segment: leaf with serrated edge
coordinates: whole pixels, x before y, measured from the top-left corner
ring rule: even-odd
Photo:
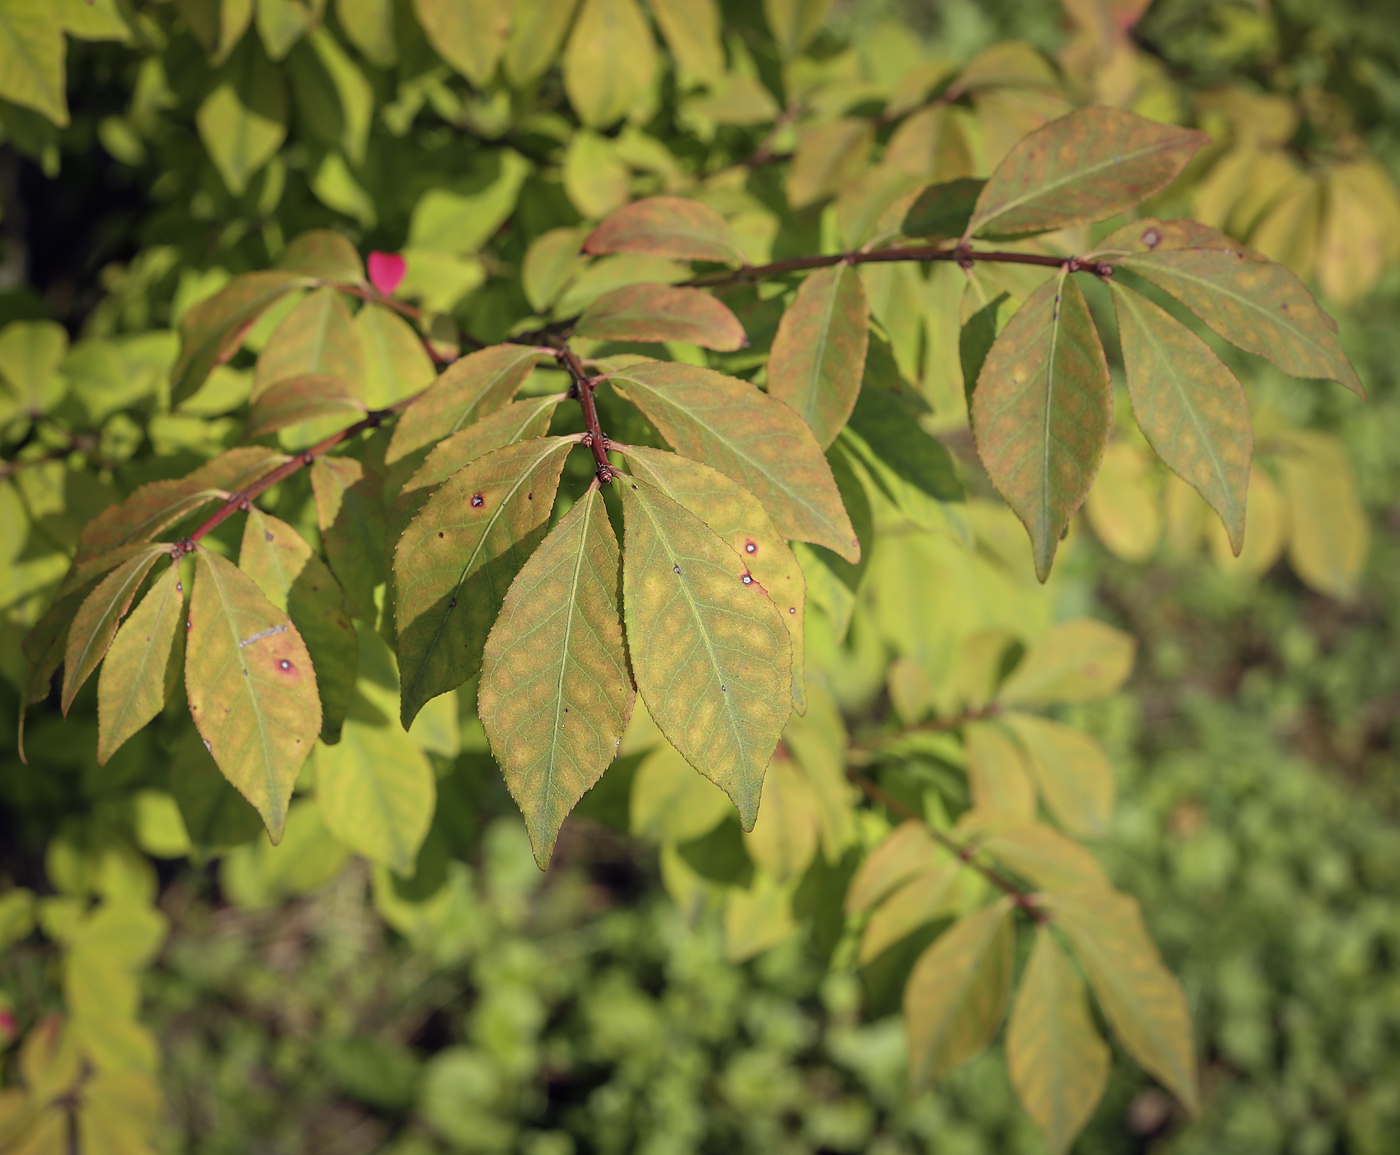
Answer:
[[[1109,1049],[1094,1025],[1082,980],[1047,926],[1036,929],[1035,941],[1011,1012],[1006,1039],[1006,1062],[1013,1087],[1026,1112],[1040,1128],[1052,1155],[1064,1155],[1092,1116],[1106,1088],[1111,1061]]]
[[[903,1000],[908,1039],[911,1086],[916,1092],[981,1052],[992,1039],[1005,1014],[1014,972],[1014,928],[1011,914],[1014,904],[1009,896],[990,906],[962,918],[930,945],[917,960],[907,982]]]
[[[1268,360],[1290,376],[1334,380],[1364,399],[1365,389],[1337,339],[1335,322],[1322,310],[1301,280],[1289,269],[1208,228],[1190,222],[1145,220],[1124,227],[1103,240],[1098,250],[1114,264],[1144,277],[1184,304],[1225,341]]]
[[[624,602],[628,647],[639,692],[659,729],[689,762],[730,796],[747,831],[752,829],[757,816],[764,773],[790,714],[791,647],[785,625],[767,593],[756,583],[744,584],[748,569],[740,556],[697,518],[643,479],[619,477],[625,519]]]
[[[274,607],[287,612],[303,639],[315,667],[316,683],[322,706],[322,733],[329,741],[336,741],[354,690],[358,659],[358,644],[355,630],[346,612],[342,589],[323,561],[290,525],[253,507],[248,513],[239,556],[239,568],[253,579]]]
[[[184,603],[177,565],[173,565],[155,581],[136,609],[117,631],[99,676],[98,691],[99,730],[97,764],[104,765],[115,751],[160,712],[166,701],[175,639]]]
[[[62,711],[66,715],[78,691],[101,662],[112,642],[121,619],[125,615],[141,584],[160,556],[167,553],[170,547],[155,545],[136,554],[104,578],[83,602],[69,629],[64,660],[64,680],[61,701]]]
[[[1088,837],[1101,836],[1106,832],[1114,804],[1115,782],[1112,769],[1100,745],[1090,736],[1069,726],[1043,718],[1012,711],[1002,715],[1002,722],[1012,730],[1024,750],[1041,797],[1060,825],[1075,834]]]
[[[969,785],[973,805],[981,809],[994,810],[1017,818],[1030,819],[1035,814],[1036,795],[1022,752],[1010,735],[995,722],[971,722],[964,728],[964,739],[967,753]]]
[[[677,287],[656,283],[643,282],[615,289],[597,298],[586,308],[575,329],[576,336],[600,340],[639,342],[680,341],[719,351],[733,351],[746,346],[747,340],[742,325],[730,310],[714,296],[700,289]]]
[[[1147,298],[1119,284],[1112,285],[1129,393],[1138,424],[1159,457],[1202,495],[1222,519],[1236,554],[1242,549],[1253,434],[1247,398],[1240,383],[1203,340]]]
[[[304,422],[337,415],[347,424],[364,415],[367,407],[352,395],[346,382],[336,377],[313,374],[282,379],[269,386],[252,404],[243,433],[248,438],[262,436]]]
[[[358,397],[365,374],[364,352],[357,337],[354,320],[340,292],[329,286],[309,292],[278,325],[258,357],[250,399],[254,403],[276,383],[310,375],[333,378],[341,383],[341,394]]]
[[[641,362],[611,371],[607,378],[654,424],[668,443],[682,455],[709,464],[749,490],[759,499],[785,537],[826,546],[853,564],[860,559],[860,548],[832,476],[831,469],[806,424],[792,409],[746,382],[697,366],[663,362]]]
[[[1045,282],[1021,306],[995,341],[979,376],[972,407],[977,451],[994,485],[1026,527],[1031,539],[1037,575],[1046,580],[1062,533],[1087,496],[1106,444],[1112,412],[1112,392],[1107,362],[1084,297],[1072,278],[1060,277]]]
[[[869,338],[869,312],[860,275],[854,267],[844,263],[812,273],[802,283],[792,303],[784,313],[775,336],[768,365],[768,392],[798,411],[822,447],[827,449],[850,417],[860,391]]]
[[[1006,155],[983,188],[964,235],[1010,235],[1039,232],[1107,218],[1136,205],[1174,180],[1193,155],[1210,140],[1204,133],[1150,121],[1129,112],[1104,106],[1077,110],[1042,127],[1022,139]]]
[[[196,573],[190,607],[185,677],[187,696],[196,727],[222,773],[259,812],[274,844],[281,839],[293,784],[321,728],[321,708],[310,658],[299,633],[285,614],[269,603],[253,580],[227,560],[201,546],[195,550]]]
[[[1195,1116],[1200,1108],[1190,1011],[1182,987],[1165,966],[1144,925],[1138,903],[1129,896],[1115,892],[1043,896],[1043,905],[1056,925],[1068,936],[1107,1020],[1126,1049],[1149,1072],[1162,1081]]]
[[[631,470],[698,517],[742,556],[755,581],[767,592],[783,618],[792,643],[792,695],[795,709],[802,714],[806,707],[804,668],[805,582],[800,565],[756,497],[712,468],[684,457],[652,448],[616,446],[627,458]]]
[[[999,691],[998,698],[1003,704],[1017,706],[1090,701],[1107,696],[1121,686],[1131,672],[1137,644],[1133,637],[1104,623],[1091,619],[1076,619],[1053,627],[1034,641]]]
[[[658,196],[636,201],[613,212],[597,226],[584,243],[584,251],[593,254],[631,253],[657,256],[680,260],[701,260],[732,264],[741,262],[742,256],[730,226],[716,210],[700,202],[679,197]]]
[[[510,791],[523,813],[538,865],[546,868],[562,821],[612,762],[631,713],[634,698],[618,605],[621,554],[596,481],[531,556],[513,582],[485,645],[478,700],[481,719]]]
[[[566,454],[576,439],[555,437],[516,443],[488,453],[452,476],[432,496],[405,531],[395,548],[393,566],[396,593],[403,722],[408,726],[426,701],[463,683],[478,671],[487,635],[512,581],[545,533]]]
[[[902,823],[874,849],[861,865],[852,881],[845,898],[844,909],[849,915],[870,909],[888,893],[912,877],[931,869],[936,865],[938,850],[925,823],[917,819],[909,819]]]

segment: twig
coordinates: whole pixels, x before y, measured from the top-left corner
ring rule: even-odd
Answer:
[[[803,106],[800,101],[795,100],[779,113],[770,129],[758,147],[745,163],[747,168],[756,169],[781,158],[775,155],[774,149],[777,140],[782,131],[801,114]]]
[[[17,473],[22,469],[50,462],[63,461],[73,454],[78,452],[90,454],[99,446],[99,435],[95,433],[70,434],[64,429],[63,434],[69,438],[68,445],[51,448],[42,453],[29,458],[0,460],[0,481],[6,480]]]
[[[993,702],[983,707],[970,709],[949,717],[917,723],[895,733],[851,743],[852,750],[877,750],[892,744],[910,734],[924,732],[947,732],[959,729],[966,724],[999,716],[1002,711],[1001,703]]]
[[[556,359],[569,375],[571,382],[570,394],[580,402],[587,432],[583,443],[591,449],[595,462],[597,479],[601,483],[609,483],[615,475],[607,457],[608,439],[601,427],[594,396],[595,381],[587,373],[576,353],[563,341],[558,341]]]
[[[377,288],[349,283],[328,282],[333,287],[368,303],[382,304],[415,323],[415,332],[434,365],[440,368],[452,362],[455,358],[442,356],[434,347],[430,338],[420,329],[425,316],[422,310],[379,292]],[[454,324],[458,331],[458,337],[478,350],[486,347]]]

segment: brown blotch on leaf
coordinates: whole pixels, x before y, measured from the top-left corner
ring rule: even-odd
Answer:
[[[484,507],[484,498],[482,494],[478,492],[471,499],[471,505],[476,508]]]

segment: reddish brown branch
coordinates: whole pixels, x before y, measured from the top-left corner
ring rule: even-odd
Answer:
[[[567,372],[571,380],[570,394],[578,400],[582,409],[587,433],[584,443],[591,449],[595,462],[597,478],[601,484],[610,482],[614,475],[607,456],[608,440],[601,427],[594,395],[595,381],[587,373],[576,353],[562,340],[557,343],[556,358],[561,367]]]

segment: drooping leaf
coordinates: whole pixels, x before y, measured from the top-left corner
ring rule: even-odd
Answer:
[[[842,263],[810,274],[803,282],[780,323],[768,363],[768,392],[798,411],[824,449],[829,446],[849,418],[861,388],[869,337],[869,312],[860,275],[854,266]]]
[[[371,408],[385,407],[424,389],[434,381],[436,371],[419,337],[404,319],[387,306],[371,303],[362,308],[355,318],[355,325],[364,354],[365,372],[362,399]]]
[[[512,581],[541,539],[551,511],[564,459],[575,440],[568,438],[537,438],[492,451],[456,473],[435,492],[402,535],[395,549],[393,568],[396,593],[403,721],[409,725],[426,701],[463,683],[479,670],[485,640]]]
[[[215,366],[229,359],[239,348],[248,329],[264,311],[287,293],[312,283],[304,274],[282,270],[266,270],[241,275],[215,295],[189,309],[180,320],[181,354],[171,374],[171,400],[174,405],[193,395],[204,383]]]
[[[672,196],[656,196],[633,202],[612,213],[595,228],[584,243],[584,251],[593,254],[631,253],[666,257],[678,260],[701,260],[731,264],[743,260],[730,224],[714,209],[698,201]]]
[[[317,374],[310,374],[281,379],[263,391],[251,407],[244,430],[244,437],[256,437],[320,418],[338,417],[347,425],[366,414],[366,406],[350,392],[342,378]]]
[[[160,556],[169,552],[169,546],[154,545],[138,552],[105,577],[82,603],[69,629],[64,660],[64,682],[61,702],[65,716],[78,691],[101,662],[111,645],[121,619],[126,613],[140,586]]]
[[[780,750],[771,761],[764,777],[758,818],[751,831],[744,835],[744,844],[755,865],[782,883],[799,878],[813,862],[818,848],[819,818],[816,799],[810,783],[790,757]]]
[[[575,329],[576,336],[604,340],[644,342],[680,341],[722,351],[734,351],[748,344],[742,325],[730,310],[716,298],[703,290],[648,283],[639,283],[620,288],[596,298],[584,312]]]
[[[1011,235],[1040,232],[1079,223],[1102,220],[1133,207],[1170,183],[1209,138],[1202,132],[1161,124],[1112,107],[1092,107],[1071,112],[1026,136],[1007,153],[982,190],[964,235]]]
[[[59,13],[49,0],[10,0],[0,7],[0,98],[37,110],[61,128],[70,122],[65,90],[65,37]]]
[[[742,557],[691,513],[646,481],[635,477],[618,481],[625,515],[624,602],[628,647],[639,692],[661,731],[695,768],[725,790],[737,807],[744,827],[751,830],[757,815],[764,771],[790,714],[791,645],[785,624],[768,594],[752,578]]]
[[[99,677],[98,690],[99,733],[97,755],[98,765],[104,765],[116,750],[157,715],[164,706],[177,673],[176,659],[183,656],[183,646],[176,646],[177,628],[181,622],[184,603],[178,566],[173,565],[155,581],[139,605],[116,633]]]
[[[861,965],[867,964],[912,932],[937,919],[956,913],[960,892],[956,884],[961,868],[945,854],[937,867],[915,875],[900,885],[876,908],[862,931],[857,961]]]
[[[789,205],[794,209],[801,209],[827,198],[864,169],[874,142],[875,128],[870,119],[855,117],[843,117],[809,128],[800,139],[788,173],[787,192]]]
[[[506,77],[517,87],[524,86],[545,72],[557,57],[565,35],[570,28],[577,0],[537,0],[532,3],[515,6],[514,21],[504,54],[504,69]]]
[[[366,279],[364,265],[354,245],[342,234],[329,229],[315,229],[302,234],[288,244],[278,261],[278,266],[292,272],[327,281],[346,284],[364,284]],[[341,8],[345,8],[345,0],[341,0]],[[368,0],[369,4],[379,0]]]
[[[910,975],[904,993],[904,1013],[907,1026],[911,1088],[921,1089],[981,1052],[990,1042],[1005,1015],[1014,972],[1014,930],[1009,897],[959,920],[921,954]]]
[[[550,230],[534,240],[526,252],[521,265],[522,287],[532,308],[542,313],[548,309],[567,285],[588,262],[579,254],[585,235],[583,229],[562,227]]]
[[[1058,722],[1013,711],[1005,714],[1002,720],[1013,732],[1027,755],[1027,761],[1043,801],[1062,827],[1077,835],[1091,837],[1104,835],[1114,804],[1115,782],[1112,769],[1100,745],[1087,734]]]
[[[707,369],[678,363],[644,362],[611,371],[608,379],[654,423],[668,443],[684,456],[708,463],[756,495],[785,537],[824,545],[852,563],[859,561],[860,549],[826,461],[807,426],[792,409],[749,384]]]
[[[742,557],[755,581],[768,593],[787,627],[792,644],[792,693],[794,706],[799,713],[805,712],[804,644],[805,582],[798,562],[757,498],[717,471],[680,455],[644,447],[621,447],[635,476],[642,477],[701,520]]]
[[[1044,897],[1044,904],[1057,926],[1066,933],[1087,975],[1101,1009],[1122,1044],[1146,1070],[1162,1081],[1194,1115],[1200,1108],[1190,1012],[1181,985],[1165,967],[1143,923],[1139,905],[1132,897],[1114,892],[1096,892],[1091,895],[1058,894]]]
[[[537,863],[546,868],[562,821],[612,762],[631,715],[634,695],[619,615],[620,555],[596,480],[524,565],[512,584],[485,644],[478,701],[481,719],[509,788],[525,816]]]
[[[1004,704],[1018,706],[1089,701],[1106,696],[1121,686],[1131,672],[1137,644],[1130,635],[1093,619],[1078,619],[1055,626],[1034,641],[1001,688],[997,698]]]
[[[254,581],[227,560],[201,546],[195,553],[196,576],[189,610],[185,680],[191,714],[202,738],[222,773],[259,812],[275,845],[281,838],[294,781],[322,726],[321,709],[310,657],[298,631],[286,615],[266,600]]]
[[[993,483],[1026,527],[1032,543],[1037,574],[1043,582],[1048,575],[1060,536],[1087,495],[1107,441],[1112,409],[1112,392],[1106,359],[1084,297],[1072,278],[1048,280],[1027,299],[994,343],[979,377],[972,410],[978,453]]]
[[[923,190],[905,215],[900,230],[907,235],[936,241],[961,237],[965,232],[986,181],[964,177],[929,186]]]
[[[646,19],[635,0],[583,0],[564,54],[563,83],[570,103],[584,125],[595,128],[606,128],[627,114],[651,85],[657,64],[656,45]]]
[[[716,0],[649,0],[649,6],[669,49],[683,68],[697,79],[708,84],[718,82],[725,72],[725,54],[721,39],[722,17]]]
[[[323,561],[290,525],[255,508],[248,511],[239,558],[239,568],[255,581],[262,593],[278,610],[285,611],[301,635],[314,666],[316,684],[322,708],[322,737],[331,742],[336,741],[354,690],[358,658],[356,633],[346,612],[343,591]]]
[[[1051,1155],[1064,1155],[1092,1116],[1106,1088],[1111,1061],[1109,1049],[1093,1024],[1082,980],[1046,926],[1036,929],[1035,942],[1010,1016],[1006,1040],[1006,1059],[1011,1081],[1020,1102],[1044,1135]]]
[[[274,331],[259,356],[250,399],[255,402],[276,382],[311,374],[333,378],[342,382],[342,392],[351,396],[359,395],[365,379],[365,356],[356,334],[355,322],[341,294],[333,288],[323,287],[310,293],[291,310]]]
[[[321,457],[314,460],[310,471],[319,529],[330,567],[340,584],[354,616],[371,621],[376,617],[374,590],[386,580],[388,567],[386,557],[386,513],[382,496],[382,480],[376,471],[359,460],[348,457]]]
[[[511,5],[504,0],[414,0],[415,13],[434,50],[478,89],[486,88],[491,80],[504,49],[511,25]]]
[[[964,738],[967,753],[969,785],[973,806],[983,810],[994,811],[1016,818],[1028,820],[1034,817],[1036,800],[1035,789],[1028,772],[1026,761],[1014,740],[1001,726],[993,722],[972,722],[965,727]]]

